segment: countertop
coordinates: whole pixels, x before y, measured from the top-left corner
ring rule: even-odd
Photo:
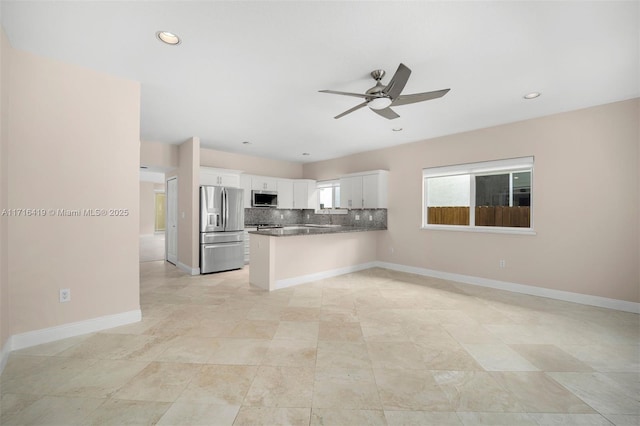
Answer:
[[[386,227],[375,227],[371,226],[367,227],[347,226],[325,225],[286,225],[281,228],[273,228],[261,229],[257,231],[249,231],[250,234],[254,234],[279,237],[288,236],[313,235],[355,232],[373,231],[386,230]]]

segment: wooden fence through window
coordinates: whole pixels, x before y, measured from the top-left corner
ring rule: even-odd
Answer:
[[[482,226],[513,227],[530,227],[530,206],[518,206],[514,207],[504,206],[479,206],[475,208],[475,226]],[[459,225],[469,225],[469,207],[460,207],[428,207],[428,224]]]

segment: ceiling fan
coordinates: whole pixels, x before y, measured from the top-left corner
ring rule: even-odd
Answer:
[[[390,81],[386,86],[380,83],[386,72],[380,69],[372,71],[371,75],[376,81],[376,85],[368,90],[364,94],[327,90],[321,90],[318,92],[365,98],[364,102],[334,117],[336,119],[340,118],[361,108],[367,106],[376,113],[385,118],[390,119],[394,119],[400,116],[389,107],[403,105],[425,101],[442,97],[448,93],[451,89],[445,89],[436,91],[404,95],[400,95],[409,78],[411,71],[408,67],[401,63]]]

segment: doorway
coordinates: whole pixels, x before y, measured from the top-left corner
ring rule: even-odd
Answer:
[[[166,230],[166,196],[164,192],[155,192],[155,217],[154,228],[155,232],[162,232]]]

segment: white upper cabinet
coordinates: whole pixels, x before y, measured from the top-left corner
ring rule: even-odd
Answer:
[[[251,189],[256,190],[277,191],[277,179],[268,177],[258,176],[252,176],[252,180]]]
[[[315,209],[316,201],[316,183],[314,180],[298,179],[278,179],[277,185],[278,199],[278,208],[285,209]]]
[[[238,186],[244,190],[244,204],[245,208],[251,208],[252,190],[265,191],[276,191],[278,195],[278,208],[283,209],[315,209],[317,204],[316,195],[316,181],[307,179],[293,179],[277,178],[253,175],[241,173],[238,177]]]
[[[340,178],[340,199],[342,208],[356,209],[367,208],[388,208],[388,171],[379,170],[374,171],[350,174]]]
[[[373,174],[362,176],[363,182],[362,188],[363,198],[363,208],[388,208],[388,172],[384,171]]]
[[[251,200],[252,180],[252,175],[242,174],[240,176],[240,186],[244,191],[243,195],[244,205],[245,208],[252,208]]]
[[[341,208],[358,209],[363,208],[362,176],[346,176],[340,178],[340,204]]]
[[[283,209],[294,209],[294,181],[289,179],[278,179],[277,182],[278,204],[278,208]]]
[[[240,171],[207,167],[202,166],[200,169],[200,185],[207,185],[218,186],[233,187],[240,188]]]
[[[316,180],[299,179],[301,180],[293,180],[293,209],[315,209],[317,205],[317,197]]]

